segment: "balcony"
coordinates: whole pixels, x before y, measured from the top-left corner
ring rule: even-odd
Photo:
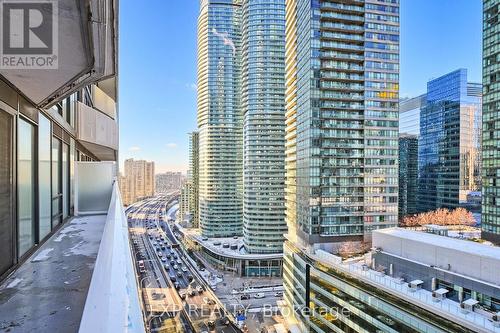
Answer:
[[[95,87],[94,107],[91,107],[81,102],[77,101],[75,103],[77,123],[77,138],[82,145],[103,161],[116,160],[117,156],[118,142],[118,123],[116,119],[116,115],[115,104],[113,100],[97,88]]]
[[[12,274],[0,286],[0,327],[16,331],[31,332],[39,331],[54,332],[61,331],[100,332],[120,332],[124,331],[145,332],[136,278],[129,242],[127,223],[115,177],[115,164],[111,162],[78,162],[77,167],[77,180],[75,204],[76,216],[64,225],[50,238],[44,243]]]

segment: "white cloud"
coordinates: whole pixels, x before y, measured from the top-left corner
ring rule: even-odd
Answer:
[[[130,152],[136,152],[141,150],[141,148],[137,146],[133,146],[128,149]]]
[[[175,143],[167,143],[165,146],[168,148],[176,148],[177,146],[177,144]]]

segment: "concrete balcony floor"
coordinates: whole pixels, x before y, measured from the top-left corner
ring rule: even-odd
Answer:
[[[14,272],[0,284],[0,332],[77,332],[79,327],[106,219],[106,215],[75,217],[64,225]]]

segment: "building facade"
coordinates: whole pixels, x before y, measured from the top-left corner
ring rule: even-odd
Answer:
[[[285,220],[284,192],[285,180],[285,24],[285,0],[244,0],[242,7],[242,107],[244,120],[243,129],[244,137],[243,146],[244,152],[243,232],[246,251],[250,253],[282,253],[284,236],[287,231]]]
[[[57,17],[59,12],[51,9],[54,3],[47,3],[47,17],[58,21],[57,29],[53,31],[59,47],[52,50],[58,62],[58,68],[15,67],[12,63],[10,68],[0,67],[0,280],[7,276],[26,259],[75,214],[75,203],[77,162],[104,161],[117,161],[118,151],[117,91],[116,87],[117,63],[117,9],[114,2],[100,3],[91,0],[84,6],[68,2],[64,4],[64,18]],[[98,24],[87,24],[90,14]],[[24,51],[33,52],[28,46]],[[31,59],[40,59],[32,55]]]
[[[222,237],[242,234],[243,218],[242,214],[243,158],[243,118],[241,107],[241,0],[203,0],[200,4],[200,11],[198,21],[198,80],[197,89],[198,95],[197,118],[199,138],[199,221],[203,234],[208,237]]]
[[[399,110],[399,130],[400,134],[407,134],[412,135],[419,136],[420,132],[420,114],[421,110],[426,104],[426,95],[424,94],[417,97],[404,99],[400,101]]]
[[[483,0],[483,107],[482,130],[483,134],[482,145],[482,155],[483,183],[482,198],[483,202],[482,207],[482,237],[500,244],[500,126],[499,121],[500,117],[500,113],[498,104],[500,100],[500,67],[499,56],[500,50],[496,47],[499,36],[498,30],[499,26],[499,9],[500,1],[496,0]]]
[[[126,159],[124,163],[124,174],[120,179],[120,190],[122,194],[124,205],[129,205],[144,198],[155,196],[155,169],[154,162],[150,162],[143,160]]]
[[[418,172],[418,137],[415,135],[408,135],[400,134],[399,143],[399,188],[398,193],[399,197],[398,204],[398,212],[400,221],[404,216],[417,213]]]
[[[303,332],[327,333],[332,332],[482,332],[496,332],[500,326],[498,274],[494,272],[500,266],[498,248],[467,241],[395,228],[373,231],[373,244],[376,249],[359,258],[345,261],[338,257],[320,249],[307,252],[289,242],[285,244],[283,275],[286,287],[284,298]]]
[[[191,221],[190,205],[189,207],[190,200],[191,184],[189,181],[183,184],[180,191],[179,203],[179,207],[178,212],[176,218],[179,223],[190,223]]]
[[[396,225],[398,218],[397,210],[398,172],[397,166],[398,140],[399,39],[399,1],[383,1],[376,4],[369,1],[358,1],[348,4],[343,1],[300,1],[288,0],[286,4],[287,89],[286,94],[286,147],[287,167],[286,213],[288,226],[306,243],[321,246],[346,241],[368,241],[372,230]]]
[[[421,109],[419,147],[418,211],[422,212],[442,208],[455,208],[466,203],[468,192],[481,190],[481,134],[482,98],[481,85],[467,82],[467,69],[460,69],[428,82],[426,106]]]
[[[156,192],[163,194],[173,191],[179,191],[181,188],[184,181],[184,175],[180,172],[175,172],[170,171],[158,174],[155,176]]]
[[[189,152],[189,163],[188,180],[191,184],[189,196],[189,210],[191,214],[192,227],[199,228],[199,136],[198,132],[194,131],[190,133]]]

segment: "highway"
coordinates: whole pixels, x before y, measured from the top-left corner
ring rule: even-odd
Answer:
[[[127,215],[137,271],[145,312],[146,323],[152,332],[160,328],[169,332],[165,327],[171,327],[171,332],[220,332],[225,333],[240,332],[235,326],[230,323],[214,300],[212,294],[206,291],[206,287],[191,262],[187,260],[176,239],[165,221],[167,210],[174,205],[176,196],[172,194],[165,196],[148,199],[135,204],[127,209]]]

